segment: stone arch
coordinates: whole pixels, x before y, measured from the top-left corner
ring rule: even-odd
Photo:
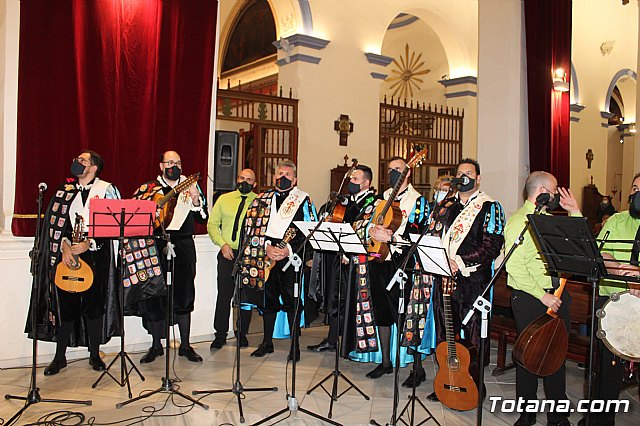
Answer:
[[[635,81],[637,81],[637,73],[630,69],[626,68],[618,71],[613,77],[608,87],[605,99],[604,110],[605,112],[609,112],[610,106],[610,100],[613,93],[614,89],[619,82],[627,77],[631,77]],[[623,98],[629,99],[630,98],[635,99],[635,92],[632,96],[626,97],[623,92]],[[635,110],[635,105],[628,105],[633,107],[633,110]],[[625,106],[625,110],[628,108]]]
[[[572,94],[571,103],[574,104],[580,104],[579,87],[579,83],[578,81],[576,71],[573,63],[571,60],[570,69],[570,77]]]

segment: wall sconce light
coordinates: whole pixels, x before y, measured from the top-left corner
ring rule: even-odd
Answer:
[[[566,73],[563,68],[557,68],[553,73],[553,90],[561,92],[568,92],[570,89],[569,82],[566,81]]]

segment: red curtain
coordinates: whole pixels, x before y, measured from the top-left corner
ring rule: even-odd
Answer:
[[[571,61],[571,32],[572,4],[571,0],[525,0],[526,55],[527,63],[529,138],[529,150],[530,166],[532,171],[541,170],[550,172],[557,178],[559,185],[569,187],[570,176],[569,124],[570,110],[569,92],[557,92],[553,90],[552,71],[558,68],[565,69],[567,82],[569,81]]]
[[[156,178],[160,153],[172,148],[182,156],[184,174],[207,171],[214,61],[217,1],[163,0],[22,0],[20,14],[20,41],[15,215],[11,231],[18,236],[34,235],[35,219],[20,217],[36,213],[35,199],[39,182],[46,182],[50,188],[49,193],[68,176],[72,159],[83,149],[92,149],[104,157],[106,165],[100,177],[115,184],[126,199],[140,183]],[[207,178],[199,182],[205,191]]]

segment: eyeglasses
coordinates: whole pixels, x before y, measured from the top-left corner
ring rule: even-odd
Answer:
[[[72,162],[75,161],[76,161],[85,166],[95,165],[90,161],[88,160],[83,157],[75,157]]]
[[[175,162],[172,160],[168,160],[170,161],[163,161],[162,163],[167,165],[170,167],[174,167],[172,166],[176,165],[181,168],[182,164],[182,162],[180,161]]]
[[[558,191],[557,186],[555,190],[556,191],[552,191],[547,188],[543,186],[541,187],[546,190],[548,193],[553,194],[553,195],[558,194]]]

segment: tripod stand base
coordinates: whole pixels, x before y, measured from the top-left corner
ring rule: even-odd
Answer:
[[[153,391],[128,400],[120,403],[115,404],[117,409],[121,408],[126,405],[131,403],[151,396],[160,393],[166,393],[175,394],[195,404],[200,406],[206,410],[208,410],[209,406],[179,391],[174,388],[172,380],[168,378],[162,377],[162,386],[159,388]]]
[[[290,412],[295,412],[299,411],[315,418],[330,424],[338,426],[343,426],[339,423],[331,420],[313,412],[305,409],[299,406],[299,403],[295,397],[288,397],[287,408],[281,410],[263,419],[258,422],[252,424],[252,426],[256,426],[262,424],[271,420],[285,413]]]
[[[409,395],[408,400],[399,415],[397,421],[406,425],[417,426],[424,425],[427,421],[432,420],[439,426],[441,425],[435,418],[429,410],[424,404],[418,397],[413,395]],[[415,406],[416,402],[428,415],[424,420],[419,423],[415,424]],[[409,417],[409,423],[405,422],[402,418],[405,413],[406,412]],[[411,409],[411,411],[408,410]]]
[[[360,389],[339,370],[334,370],[318,383],[309,390],[307,391],[307,395],[311,394],[316,389],[319,387],[329,396],[331,400],[329,410],[327,417],[332,419],[333,403],[350,390],[355,389],[366,401],[370,400],[370,397],[367,395]],[[338,378],[341,378],[346,381],[349,386],[343,391],[338,394],[337,388]],[[333,384],[331,394],[323,385],[324,383],[333,377]]]
[[[244,392],[255,392],[272,391],[276,391],[279,389],[276,387],[246,388],[242,387],[242,382],[236,381],[231,389],[210,390],[192,391],[192,395],[207,394],[228,393],[232,393],[237,396],[237,400],[239,409],[239,418],[241,423],[244,423],[245,420],[241,401],[243,400],[242,396]]]
[[[42,399],[39,393],[39,388],[35,388],[30,390],[26,397],[6,394],[4,399],[9,400],[13,399],[25,401],[25,405],[4,424],[7,425],[11,425],[20,418],[23,412],[27,410],[30,406],[41,402],[50,403],[75,404],[91,406],[93,401],[89,400],[77,400],[55,399]]]
[[[121,387],[127,386],[129,398],[132,398],[130,382],[129,378],[131,371],[135,371],[143,382],[144,381],[144,377],[125,351],[121,351],[116,356],[102,373],[96,381],[92,384],[92,388],[96,388],[99,383],[106,374]],[[120,379],[111,374],[110,370],[112,366],[114,366],[117,360],[121,360],[120,367],[121,365]],[[130,364],[131,368],[127,368],[127,362]]]

